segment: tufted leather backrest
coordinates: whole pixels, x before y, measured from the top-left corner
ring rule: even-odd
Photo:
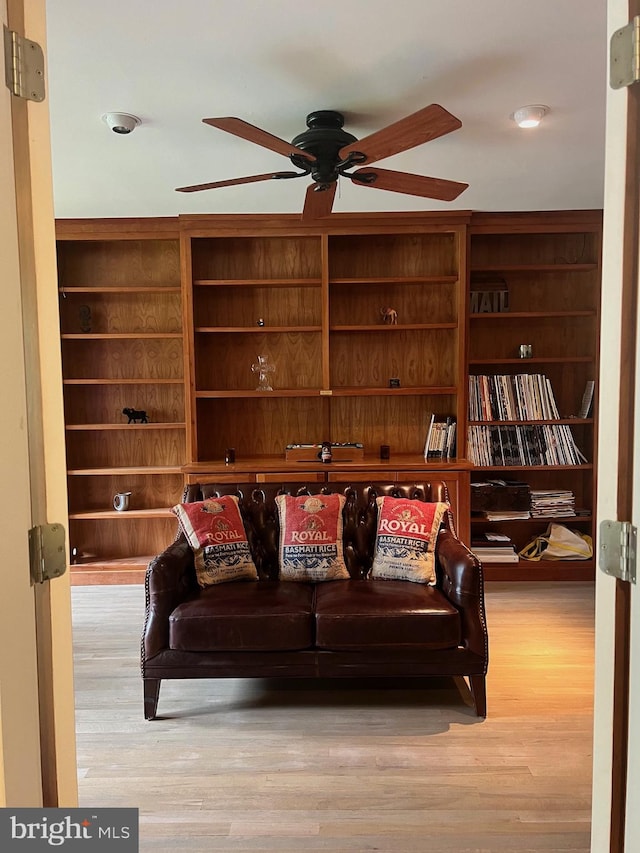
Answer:
[[[352,578],[364,578],[369,571],[373,561],[377,523],[377,511],[376,498],[384,496],[400,497],[425,501],[450,501],[446,483],[440,481],[402,484],[377,482],[361,483],[284,483],[254,484],[207,483],[187,485],[182,501],[191,502],[227,495],[237,495],[250,547],[260,578],[274,580],[278,579],[278,553],[279,523],[275,497],[280,494],[307,495],[342,493],[346,499],[343,515],[343,537],[345,562]],[[443,527],[454,531],[453,520],[450,512],[444,516]]]

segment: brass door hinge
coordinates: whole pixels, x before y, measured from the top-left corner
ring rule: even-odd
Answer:
[[[29,543],[31,578],[33,584],[39,583],[59,577],[65,573],[67,565],[65,541],[65,530],[62,524],[53,523],[37,526],[29,530]]]
[[[599,530],[599,566],[604,573],[626,582],[636,583],[637,535],[637,528],[628,522],[606,520],[601,522]]]
[[[45,97],[45,71],[43,50],[39,44],[23,37],[4,26],[5,81],[12,94],[18,97],[39,102],[43,101]]]
[[[613,33],[610,40],[610,85],[614,90],[626,87],[640,80],[640,16],[636,16],[630,23]]]

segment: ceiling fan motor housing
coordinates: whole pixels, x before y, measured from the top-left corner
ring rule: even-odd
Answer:
[[[317,159],[311,164],[299,155],[293,154],[290,159],[296,167],[308,170],[311,166],[311,176],[319,185],[330,184],[337,180],[341,171],[356,162],[358,158],[352,155],[346,164],[340,159],[339,152],[343,147],[357,141],[357,137],[343,130],[344,118],[340,112],[329,110],[311,112],[306,118],[307,130],[295,137],[291,144],[313,155]]]

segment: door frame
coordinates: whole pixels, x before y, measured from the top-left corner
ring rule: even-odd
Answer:
[[[30,583],[28,531],[33,526],[55,521],[68,527],[61,366],[48,102],[23,101],[3,87],[0,138],[3,185],[8,187],[2,210],[0,253],[7,261],[3,285],[6,299],[0,317],[2,328],[2,357],[11,375],[3,385],[3,406],[6,412],[2,429],[3,451],[2,529],[5,548],[3,601],[0,606],[2,628],[6,633],[0,670],[0,803],[11,806],[76,806],[77,790],[70,583],[68,575],[36,586]],[[0,0],[0,12],[9,29],[34,41],[46,51],[45,0]]]

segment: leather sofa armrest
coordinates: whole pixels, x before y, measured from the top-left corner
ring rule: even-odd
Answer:
[[[439,586],[448,599],[461,611],[463,626],[463,645],[485,658],[485,666],[488,660],[488,643],[484,599],[484,584],[481,564],[475,555],[448,529],[440,531],[436,549],[436,554],[439,565]]]
[[[146,610],[142,641],[142,667],[144,673],[144,662],[169,646],[169,617],[177,605],[192,595],[198,589],[194,567],[193,552],[184,535],[180,534],[176,540],[164,551],[150,561],[146,572],[145,587]]]

